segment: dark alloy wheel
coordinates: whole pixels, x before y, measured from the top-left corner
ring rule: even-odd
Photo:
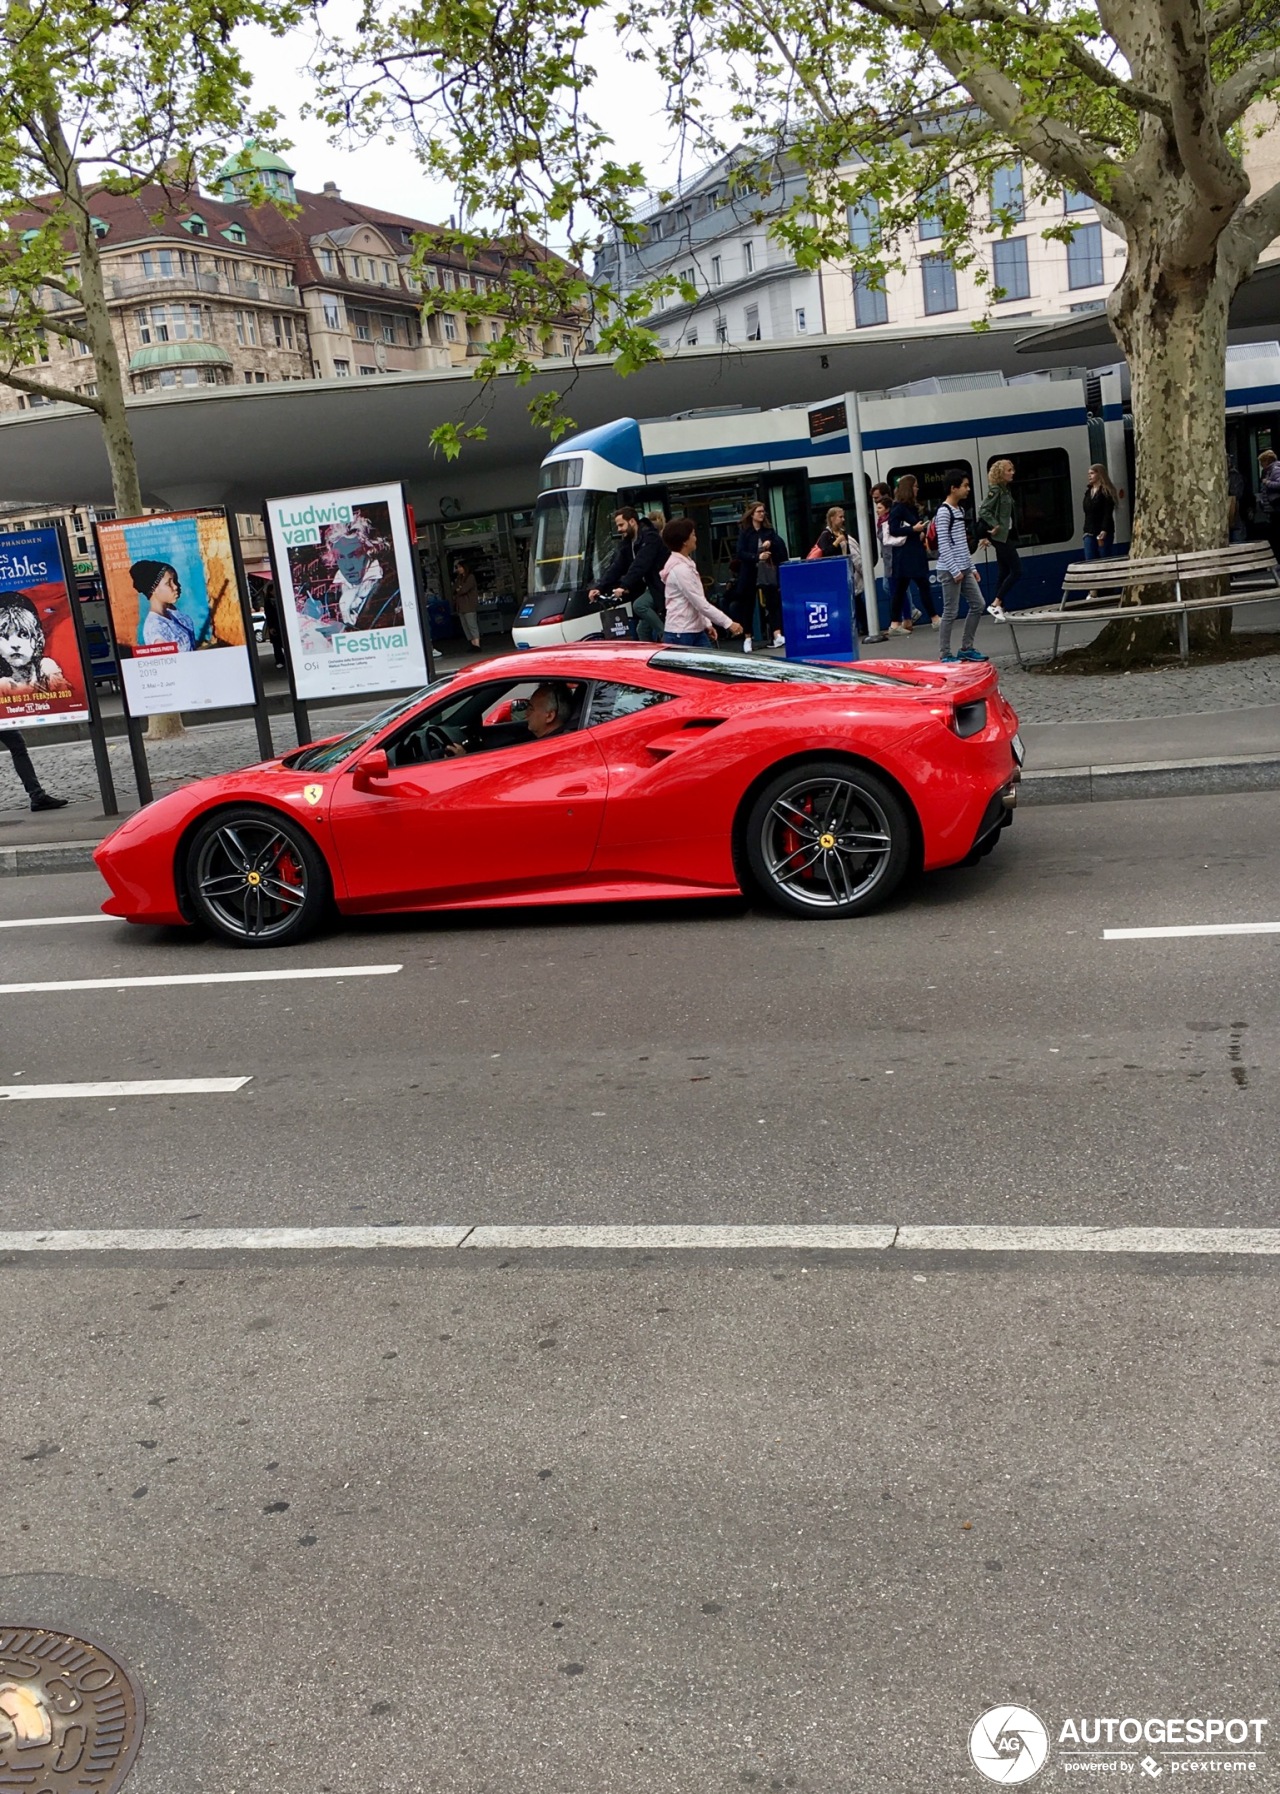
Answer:
[[[186,890],[195,917],[227,941],[243,946],[277,946],[299,941],[316,928],[328,909],[331,887],[325,860],[303,829],[288,818],[263,810],[244,807],[215,812],[198,829],[185,853]]]
[[[769,782],[754,802],[747,822],[746,848],[752,874],[765,898],[792,914],[819,919],[859,915],[886,901],[903,879],[910,862],[912,837],[908,815],[901,799],[884,779],[867,769],[835,760],[795,765]]]

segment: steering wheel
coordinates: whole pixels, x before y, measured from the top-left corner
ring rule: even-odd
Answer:
[[[427,724],[424,730],[423,737],[427,760],[434,761],[449,757],[455,745],[451,738],[442,727],[436,724]]]

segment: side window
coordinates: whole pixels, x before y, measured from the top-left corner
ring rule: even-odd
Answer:
[[[1043,546],[1073,540],[1076,533],[1076,499],[1072,489],[1069,455],[1065,449],[1053,448],[1019,451],[1015,448],[986,456],[986,465],[1005,457],[1014,464],[1013,492],[1018,542],[1023,547]]]
[[[621,684],[601,682],[597,684],[592,695],[584,727],[597,726],[669,701],[671,694]]]
[[[931,516],[948,497],[947,472],[958,468],[970,478],[971,496],[966,506],[968,514],[973,515],[985,492],[985,486],[976,491],[972,466],[964,459],[949,459],[944,461],[907,463],[890,469],[886,480],[892,490],[896,489],[897,480],[905,474],[913,474],[917,481],[918,501],[923,512]]]

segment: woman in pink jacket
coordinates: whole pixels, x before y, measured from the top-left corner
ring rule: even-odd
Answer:
[[[671,552],[660,573],[665,589],[665,625],[662,639],[665,645],[710,647],[717,638],[717,624],[735,636],[743,635],[742,625],[708,602],[694,560],[697,543],[696,528],[692,518],[682,517],[668,522],[662,532],[663,541]]]

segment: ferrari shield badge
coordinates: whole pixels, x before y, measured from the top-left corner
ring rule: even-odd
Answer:
[[[141,1740],[145,1711],[142,1690],[129,1672],[100,1647],[72,1635],[50,1630],[0,1626],[0,1785],[77,1792],[91,1787],[95,1794],[117,1794],[132,1768]]]
[[[319,804],[324,793],[324,788],[318,784],[308,784],[303,789],[303,796],[306,802],[312,806]]]

